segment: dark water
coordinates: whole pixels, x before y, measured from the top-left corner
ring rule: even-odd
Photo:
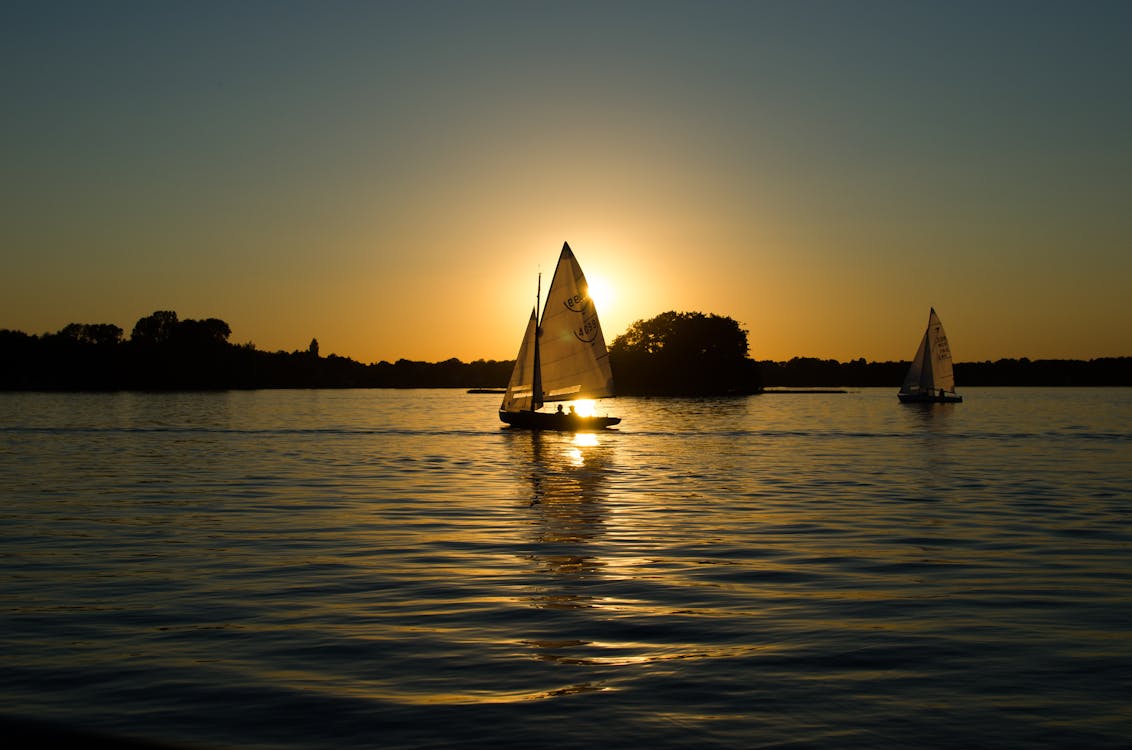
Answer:
[[[443,391],[287,391],[192,394],[0,394],[0,713],[27,738],[37,730],[23,722],[198,747],[282,748],[607,747],[638,748],[1129,747],[1132,719],[1132,390],[965,389],[966,403],[956,406],[902,407],[890,389],[831,395],[776,395],[717,401],[612,400],[604,407],[625,418],[620,430],[589,436],[509,432],[495,420],[498,397]]]

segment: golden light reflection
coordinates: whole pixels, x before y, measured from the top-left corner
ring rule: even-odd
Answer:
[[[565,451],[565,455],[570,465],[576,468],[584,467],[585,463],[585,454],[583,449],[595,447],[599,445],[598,439],[596,435],[592,433],[575,433],[570,445]]]
[[[595,606],[593,594],[585,582],[601,578],[603,564],[590,545],[601,535],[606,511],[603,488],[607,457],[596,434],[582,432],[566,434],[539,434],[531,437],[529,460],[523,461],[532,488],[533,540],[537,546],[529,557],[544,575],[540,584],[533,586],[528,597],[529,604],[539,608],[583,608]],[[525,447],[525,441],[516,441],[516,447]]]
[[[531,640],[522,643],[534,649],[537,658],[543,661],[565,664],[592,666],[627,666],[658,663],[675,660],[729,658],[745,656],[755,652],[773,652],[781,649],[772,646],[750,645],[736,645],[706,646],[702,644],[666,644],[662,651],[654,643],[633,641]]]
[[[599,441],[597,435],[593,433],[575,433],[573,439],[573,445],[580,447],[594,447],[599,445]]]
[[[547,690],[533,691],[499,691],[485,690],[479,691],[410,693],[402,691],[368,691],[362,694],[368,697],[386,700],[393,703],[422,706],[441,704],[488,704],[511,703],[551,699],[569,695],[594,692],[610,692],[618,689],[593,682],[581,682]]]

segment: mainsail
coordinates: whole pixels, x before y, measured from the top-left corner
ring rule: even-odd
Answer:
[[[606,346],[594,303],[590,297],[585,277],[568,244],[564,244],[549,290],[539,327],[543,395],[545,401],[553,401],[603,397],[613,395],[613,380]]]
[[[506,412],[536,410],[546,402],[613,396],[613,381],[607,349],[594,303],[589,296],[586,279],[568,244],[564,243],[548,292],[541,320],[537,318],[537,305],[528,324],[507,391],[500,408]]]
[[[932,394],[942,390],[946,392],[954,392],[954,378],[951,354],[947,338],[939,318],[932,307],[929,317],[928,325],[904,381],[900,392],[906,394]]]

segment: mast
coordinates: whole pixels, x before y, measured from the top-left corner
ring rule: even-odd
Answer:
[[[534,412],[542,406],[543,402],[540,347],[539,340],[541,336],[541,317],[539,311],[539,307],[541,296],[541,271],[538,276],[538,280],[536,289],[535,324],[533,367],[534,371],[530,409]]]

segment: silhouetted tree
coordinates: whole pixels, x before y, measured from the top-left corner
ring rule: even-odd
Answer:
[[[113,324],[85,324],[71,323],[59,331],[57,335],[80,344],[89,344],[97,346],[114,346],[122,342],[123,334],[123,329]]]
[[[713,314],[707,315],[699,312],[685,313],[669,311],[648,320],[637,321],[623,334],[615,338],[610,349],[611,363],[618,392],[626,394],[657,395],[716,395],[754,393],[760,389],[758,366],[748,356],[747,332],[733,319]]]
[[[130,342],[141,345],[155,345],[164,343],[170,340],[178,323],[177,313],[173,311],[156,311],[149,316],[139,319],[135,325],[131,334]]]
[[[173,328],[169,341],[181,348],[197,349],[222,347],[227,345],[227,341],[231,333],[229,325],[221,319],[209,318],[202,320],[187,319],[176,323]]]

